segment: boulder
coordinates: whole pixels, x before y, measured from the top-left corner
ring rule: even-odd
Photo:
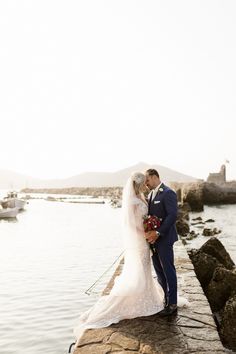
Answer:
[[[203,201],[203,197],[202,190],[203,192],[202,185],[204,184],[200,183],[193,183],[189,184],[186,184],[183,188],[182,196],[183,200],[183,202],[187,202],[190,206],[192,211],[203,211],[204,207]]]
[[[194,183],[187,183],[182,185],[182,201],[189,203],[192,211],[203,211],[204,205],[225,204],[236,204],[236,183],[232,184],[227,182],[221,185],[218,185],[214,183],[204,182],[196,182]]]
[[[224,265],[226,269],[232,270],[234,267],[235,266],[229,254],[226,250],[222,243],[216,238],[212,237],[214,238],[210,238],[207,242],[203,244],[199,250],[199,251],[212,256],[216,258],[220,263]]]
[[[189,220],[189,213],[191,210],[191,209],[188,203],[186,203],[180,204],[179,202],[178,209],[178,214],[177,219],[182,219]]]
[[[199,216],[199,217],[194,218],[191,220],[196,221],[202,221],[202,217]]]
[[[231,183],[226,183],[222,185],[218,185],[213,183],[204,182],[202,185],[202,191],[203,203],[206,204],[232,204],[236,203],[236,187],[235,185],[233,186],[229,184]]]
[[[209,284],[214,273],[216,268],[219,267],[224,267],[222,263],[219,262],[216,258],[209,254],[207,254],[199,250],[192,250],[188,253],[191,259],[194,266],[195,272],[197,276],[197,277],[201,284],[204,290],[205,290],[208,285]]]
[[[189,211],[191,210],[190,206],[186,203],[182,204],[179,204],[178,207],[178,213],[177,217],[176,226],[178,234],[182,236],[186,236],[189,232],[190,230],[188,222],[189,218]]]
[[[178,219],[176,222],[176,226],[177,232],[179,235],[184,236],[188,234],[190,230],[188,223],[183,219]]]
[[[210,218],[211,219],[208,219],[204,222],[215,222],[215,220]]]
[[[220,330],[221,339],[222,339],[224,344],[232,350],[236,350],[236,294],[230,298],[226,303],[223,311],[222,312],[222,318]]]
[[[221,310],[225,305],[226,302],[229,298],[231,296],[235,293],[236,293],[236,273],[234,273],[234,272],[221,267],[217,268],[216,268],[212,278],[206,290],[206,294],[212,310],[213,312]]]
[[[214,230],[213,230],[209,228],[204,228],[202,234],[204,236],[214,236],[215,234]]]
[[[177,199],[180,203],[182,199],[182,190],[183,189],[179,188],[175,190],[177,197]]]
[[[190,232],[189,232],[186,238],[186,240],[191,240],[197,237],[198,235],[199,237],[199,233],[197,233],[193,230]]]

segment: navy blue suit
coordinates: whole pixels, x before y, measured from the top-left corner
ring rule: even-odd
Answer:
[[[175,225],[177,214],[178,206],[176,193],[162,183],[153,201],[152,199],[152,194],[149,200],[148,206],[149,210],[149,215],[155,215],[163,220],[159,229],[160,235],[154,245],[157,252],[153,254],[152,258],[154,267],[158,280],[164,291],[165,295],[166,304],[177,304],[177,283],[176,270],[174,264],[174,259],[173,246],[174,242],[178,240],[178,237]]]

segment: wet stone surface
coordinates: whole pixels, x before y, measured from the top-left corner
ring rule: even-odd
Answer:
[[[107,354],[111,353],[122,354],[132,354],[136,353],[145,354],[170,354],[179,353],[183,354],[187,353],[208,354],[226,353],[219,337],[209,304],[195,275],[192,264],[182,243],[179,240],[175,245],[175,261],[178,277],[178,287],[179,295],[187,298],[190,304],[188,308],[179,308],[177,315],[165,318],[160,318],[158,314],[150,316],[137,318],[130,320],[124,320],[107,328],[86,330],[83,335],[77,347],[74,351],[74,354]],[[113,286],[115,277],[120,273],[122,265],[120,265],[115,272],[111,280],[104,291],[104,294],[108,294]]]

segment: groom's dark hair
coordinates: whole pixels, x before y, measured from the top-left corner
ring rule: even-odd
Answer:
[[[157,170],[153,169],[149,169],[145,172],[150,176],[156,175],[159,179],[159,172],[158,174]]]

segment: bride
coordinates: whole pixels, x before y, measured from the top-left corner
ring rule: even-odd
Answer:
[[[116,277],[115,283],[109,295],[103,296],[99,299],[93,307],[81,315],[74,330],[78,343],[85,329],[99,328],[106,327],[123,319],[129,319],[137,317],[152,315],[160,311],[164,308],[164,293],[162,288],[157,281],[153,278],[151,268],[150,247],[145,238],[143,226],[143,216],[147,214],[148,210],[148,206],[143,193],[146,189],[145,182],[145,175],[136,171],[129,178],[123,191],[122,209],[123,215],[123,231],[124,255],[124,264],[122,272],[120,276]]]

